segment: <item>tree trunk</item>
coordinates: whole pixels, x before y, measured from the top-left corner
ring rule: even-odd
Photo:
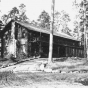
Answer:
[[[53,53],[53,31],[54,19],[54,12],[55,0],[52,0],[51,11],[51,18],[50,31],[50,35],[49,48],[49,54],[48,63],[52,63],[53,61],[52,55]]]

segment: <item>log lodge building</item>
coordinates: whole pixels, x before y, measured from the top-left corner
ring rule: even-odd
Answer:
[[[9,22],[0,33],[2,34],[0,34],[1,42],[1,56],[4,57],[5,57],[6,54],[11,53],[17,58],[20,54],[20,56],[23,57],[22,55],[23,55],[28,58],[31,57],[36,56],[40,56],[40,58],[47,58],[49,53],[49,42],[50,30],[46,29],[41,29],[43,28],[36,27],[27,23],[17,22],[19,21],[13,21],[13,20]],[[82,45],[80,45],[80,41],[70,36],[63,35],[55,32],[53,34],[53,58],[64,57],[84,57],[84,50]]]

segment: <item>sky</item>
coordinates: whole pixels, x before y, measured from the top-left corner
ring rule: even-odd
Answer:
[[[1,13],[0,11],[0,16],[3,14],[9,13],[7,12],[9,11],[14,7],[16,6],[17,7],[22,3],[24,3],[26,6],[26,13],[27,17],[31,20],[36,20],[42,11],[44,10],[49,13],[50,16],[51,12],[51,1],[53,0],[0,0],[1,2],[0,3],[0,7]],[[71,21],[69,26],[73,27],[71,26],[74,24],[72,24],[75,18],[76,13],[77,13],[76,9],[72,6],[74,4],[72,2],[75,0],[55,0],[55,10],[59,12],[63,10],[65,11],[70,15]],[[81,0],[76,0],[79,1]]]

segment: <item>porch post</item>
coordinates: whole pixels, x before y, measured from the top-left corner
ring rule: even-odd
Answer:
[[[41,52],[42,51],[41,47],[42,49],[41,44],[41,31],[40,33],[40,37],[39,48],[39,53],[41,58]]]

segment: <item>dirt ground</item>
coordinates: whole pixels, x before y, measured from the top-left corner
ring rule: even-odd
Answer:
[[[54,71],[50,72],[40,71],[36,71],[32,72],[28,71],[26,72],[26,68],[28,70],[28,65],[30,68],[31,66],[33,70],[37,65],[35,65],[35,63],[41,64],[39,63],[41,63],[40,59],[39,61],[37,60],[32,62],[32,61],[30,62],[26,61],[28,62],[23,62],[13,66],[11,66],[4,68],[0,69],[0,88],[88,88],[88,63],[86,60],[86,64],[84,60],[83,61],[79,60],[71,60],[67,59],[69,60],[61,62],[56,61],[51,67]],[[18,70],[20,72],[16,72],[12,71],[13,69],[14,71],[14,68]],[[33,69],[33,65],[34,63],[34,68]],[[22,72],[22,70],[25,70],[25,71]]]

